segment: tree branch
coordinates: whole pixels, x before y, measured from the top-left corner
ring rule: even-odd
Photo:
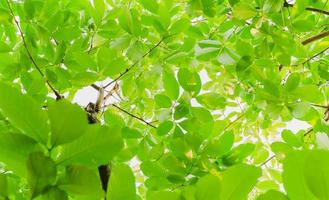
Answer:
[[[263,166],[276,157],[276,155],[273,155],[261,164],[258,166],[261,167]],[[305,134],[304,132],[304,137],[305,137],[310,134],[313,130],[313,128],[309,129]]]
[[[147,56],[154,50],[166,39],[173,36],[175,34],[172,34],[164,37],[156,44],[151,48],[141,57],[131,65],[127,68],[117,77],[109,83],[102,88],[106,88],[112,84],[116,82],[120,79],[132,69],[142,60]]]
[[[127,114],[136,119],[142,122],[151,127],[156,129],[157,127],[153,125],[149,122],[148,122],[142,118],[135,115],[129,112],[114,104],[112,104],[112,106]]]
[[[319,13],[327,15],[329,15],[329,12],[327,11],[315,8],[307,7],[306,10]]]
[[[33,57],[27,45],[25,37],[19,23],[15,17],[15,15],[13,11],[12,7],[9,1],[10,0],[6,0],[9,10],[19,31],[23,44],[24,48],[25,48],[29,58],[33,64],[36,69],[42,77],[46,79],[46,83],[49,87],[54,93],[56,95],[56,99],[58,100],[62,98],[62,97],[59,92],[55,90],[55,89],[46,78],[44,74],[39,67]]]
[[[323,38],[329,35],[329,31],[326,31],[322,32],[305,40],[301,43],[304,45],[306,45],[315,41]]]

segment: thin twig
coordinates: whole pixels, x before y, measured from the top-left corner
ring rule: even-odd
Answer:
[[[311,106],[323,108],[328,109],[329,107],[329,106],[320,105],[316,104],[310,104]]]
[[[270,157],[260,165],[260,167],[263,166],[269,162],[277,156],[275,154]]]
[[[259,165],[260,167],[263,166],[276,157],[276,155],[273,155],[261,164]],[[305,137],[311,133],[314,129],[312,128],[310,129],[305,133],[304,132],[304,137]]]
[[[326,48],[318,53],[309,58],[301,64],[303,64],[303,65],[308,62],[320,55],[329,49],[329,47]]]
[[[46,82],[49,87],[54,93],[56,95],[56,99],[58,100],[62,98],[62,97],[59,92],[58,93],[55,89],[46,78],[44,74],[39,67],[33,57],[28,47],[26,42],[25,37],[19,23],[15,17],[15,15],[13,11],[12,7],[9,1],[10,0],[6,0],[9,10],[19,31],[20,33],[21,38],[23,43],[24,48],[25,48],[29,58],[33,64],[36,69],[42,77],[46,79]]]
[[[320,33],[307,39],[302,42],[303,45],[306,45],[315,41],[323,38],[329,35],[329,31],[324,31]]]
[[[112,104],[112,106],[127,114],[136,119],[137,119],[142,122],[151,127],[156,129],[157,127],[153,125],[149,122],[148,122],[142,118],[135,115],[129,112],[118,106],[114,104]]]
[[[147,56],[155,49],[166,39],[174,35],[174,34],[170,35],[164,37],[156,44],[151,48],[141,57],[137,60],[131,65],[127,68],[117,77],[109,83],[102,88],[107,88],[107,87],[116,82],[120,79],[132,69],[142,60]]]
[[[327,11],[315,8],[308,7],[307,9],[306,7],[306,10],[316,12],[327,15],[329,15],[329,12]]]
[[[244,116],[244,113],[239,116],[234,120],[229,123],[223,130],[224,131],[225,131],[231,126],[239,120]]]

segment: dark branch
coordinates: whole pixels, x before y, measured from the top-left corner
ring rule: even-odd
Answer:
[[[127,114],[136,119],[142,122],[151,127],[156,129],[157,127],[153,125],[149,122],[148,122],[142,118],[135,115],[129,112],[114,104],[112,104],[112,106]]]
[[[323,38],[329,35],[329,31],[323,31],[325,32],[321,32],[321,33],[311,37],[307,39],[302,42],[303,45],[306,45],[313,42]]]
[[[127,68],[117,77],[109,83],[102,88],[106,88],[116,82],[120,79],[132,69],[142,60],[147,56],[154,50],[166,39],[174,35],[172,34],[173,35],[169,35],[164,37],[156,44],[151,48],[141,57],[131,65]]]
[[[43,78],[46,78],[43,72],[41,70],[34,59],[27,45],[25,37],[19,23],[15,17],[15,15],[13,11],[12,7],[9,1],[10,0],[6,0],[9,10],[20,33],[21,38],[23,43],[24,48],[25,48],[29,58],[33,64],[36,69]],[[46,82],[49,87],[54,93],[56,95],[56,99],[58,100],[62,98],[62,97],[59,92],[56,91],[54,87],[50,84],[50,82],[46,79]]]
[[[308,7],[307,9],[306,7],[306,10],[315,12],[327,15],[329,15],[329,12],[327,11],[315,8]]]

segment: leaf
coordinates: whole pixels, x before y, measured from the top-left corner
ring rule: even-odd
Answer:
[[[125,164],[117,164],[112,168],[110,181],[108,186],[107,193],[107,199],[110,200],[133,200],[137,199],[135,185],[135,178],[133,173],[129,166]]]
[[[169,133],[173,126],[173,122],[169,121],[165,121],[161,123],[157,128],[157,133],[160,137],[161,136],[165,135]]]
[[[66,192],[62,190],[57,188],[58,187],[51,187],[51,188],[46,190],[42,195],[43,198],[41,199],[48,200],[68,200],[69,198]]]
[[[9,45],[2,41],[0,41],[0,53],[10,52],[12,50]]]
[[[93,198],[97,197],[100,198],[103,196],[103,192],[101,186],[101,182],[98,174],[96,170],[94,171],[91,170],[84,166],[77,165],[67,166],[65,173],[65,175],[60,181],[59,179],[58,187],[63,190],[69,193],[70,194],[78,196]]]
[[[143,137],[142,133],[136,129],[131,128],[127,127],[124,127],[122,130],[122,134],[123,138],[139,138]]]
[[[147,197],[146,200],[170,200],[168,199],[173,200],[180,200],[180,196],[176,192],[164,191],[155,191],[153,192],[154,191],[147,193]]]
[[[215,8],[215,1],[213,0],[200,0],[202,9],[205,15],[206,15],[210,17],[214,17],[216,13]]]
[[[294,90],[298,87],[300,81],[300,77],[298,73],[293,73],[291,74],[290,74],[286,81],[285,86],[286,91],[290,92]]]
[[[313,85],[303,85],[294,90],[292,94],[298,98],[302,99],[302,100],[314,103],[319,103],[322,101],[323,97],[321,93],[321,92],[317,86]]]
[[[26,161],[30,153],[34,151],[41,151],[41,147],[39,146],[37,142],[32,139],[31,138],[21,134],[12,133],[8,132],[9,133],[1,133],[0,136],[0,160],[5,164],[9,171],[10,170],[14,172],[14,173],[23,177],[26,176]]]
[[[245,20],[249,19],[253,17],[257,14],[256,10],[249,4],[246,2],[245,2],[242,1],[235,5],[234,4],[233,11],[234,17],[235,17],[240,20]]]
[[[210,141],[210,142],[206,148],[205,149],[205,153],[209,154],[207,155],[212,155],[218,157],[220,157],[228,153],[232,147],[234,142],[234,134],[232,131],[228,131],[224,133],[223,134],[219,139]]]
[[[286,129],[281,132],[281,136],[286,143],[294,147],[299,147],[303,145],[303,143],[302,139],[297,137],[296,135],[292,133],[292,131]]]
[[[221,182],[219,177],[209,174],[207,174],[199,179],[196,185],[196,200],[202,200],[206,199],[211,200],[216,200],[221,199],[222,187],[222,182]]]
[[[210,109],[224,108],[226,104],[226,99],[219,94],[217,93],[208,92],[210,93],[205,93],[196,97],[197,101],[202,105]]]
[[[289,200],[287,196],[280,192],[275,190],[270,190],[258,196],[256,200]]]
[[[313,150],[315,151],[310,151],[307,155],[304,164],[304,170],[303,170],[306,183],[309,189],[313,194],[313,195],[319,199],[329,199],[329,167],[328,169],[329,163],[329,153],[328,151],[320,150]]]
[[[196,95],[200,92],[201,88],[201,80],[199,74],[196,72],[192,72],[190,71],[186,68],[181,68],[178,72],[178,80],[180,84],[186,91],[190,92],[195,95]]]
[[[155,14],[157,14],[159,8],[158,4],[156,0],[140,0],[140,2],[143,6],[145,8],[149,11]]]
[[[138,16],[136,11],[131,9],[123,9],[121,14],[119,18],[119,23],[122,28],[127,32],[129,33],[137,36],[140,35],[141,30],[140,23]]]
[[[80,32],[79,27],[73,26],[69,26],[60,29],[54,33],[54,37],[59,41],[69,41],[75,39],[79,36],[80,36]]]
[[[108,162],[121,150],[123,146],[123,142],[121,136],[121,129],[117,126],[108,128],[110,127],[95,125],[90,125],[83,136],[80,137],[76,140],[70,143],[62,145],[58,151],[56,157],[56,163],[63,165],[68,165],[73,163],[77,163],[92,166],[97,166]]]
[[[77,105],[72,104],[65,100],[61,100],[53,103],[48,106],[48,114],[50,122],[51,128],[51,142],[53,146],[55,146],[71,142],[84,134],[87,128],[88,124],[86,113]]]
[[[7,196],[8,198],[8,183],[7,176],[6,174],[1,172],[0,175],[0,197],[6,198]]]
[[[56,174],[57,174],[55,162],[48,157],[44,156],[43,153],[38,152],[36,153],[31,153],[27,161],[27,167],[28,171],[27,178],[31,194],[32,199],[42,193],[44,189],[54,183],[56,179]]]
[[[261,169],[258,168],[250,165],[243,164],[239,164],[231,167],[227,170],[222,173],[222,186],[220,195],[220,199],[234,200],[237,199],[246,199],[249,193],[257,182],[257,180],[261,175]]]
[[[168,72],[164,71],[163,70],[162,78],[163,82],[163,86],[167,95],[173,100],[176,100],[178,98],[179,94],[179,86],[176,79],[174,75]]]
[[[283,175],[282,173],[283,184],[289,198],[289,199],[294,200],[313,200],[317,199],[315,197],[308,188],[307,183],[304,176],[305,172],[304,171],[305,154],[301,152],[292,152],[287,155],[283,162]]]
[[[49,127],[47,121],[47,115],[45,111],[41,109],[41,106],[36,103],[30,96],[24,95],[16,89],[4,83],[0,82],[0,91],[1,95],[0,102],[0,107],[1,113],[5,115],[13,125],[22,131],[23,133],[39,142],[46,144],[48,139]]]
[[[163,108],[170,108],[172,104],[171,100],[168,96],[160,94],[156,94],[158,95],[155,95],[154,99],[156,104],[160,107]]]

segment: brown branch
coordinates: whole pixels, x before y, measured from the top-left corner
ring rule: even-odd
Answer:
[[[329,15],[329,12],[327,11],[315,8],[307,7],[306,10],[315,12],[327,15]]]
[[[132,117],[142,122],[151,127],[156,129],[157,127],[153,125],[149,122],[148,122],[142,118],[135,115],[129,112],[114,104],[112,104],[112,106],[127,114]]]
[[[46,78],[44,74],[39,67],[33,57],[27,45],[25,37],[19,23],[15,17],[15,15],[13,11],[12,7],[9,1],[10,0],[6,0],[9,10],[20,33],[21,38],[23,43],[24,48],[25,48],[29,58],[33,64],[36,69],[42,77],[46,79],[46,83],[49,87],[54,93],[56,95],[56,99],[58,100],[62,98],[62,97],[59,92],[58,93],[55,89]]]
[[[328,109],[329,107],[329,106],[320,105],[316,104],[309,104],[312,106],[321,108]]]
[[[329,35],[329,31],[326,31],[322,32],[305,40],[301,43],[304,45],[306,45],[315,41],[323,38]]]
[[[329,47],[326,48],[318,53],[309,58],[305,61],[301,64],[304,64],[310,61],[323,53],[329,49]]]
[[[151,48],[141,57],[137,60],[131,65],[122,72],[120,73],[121,74],[109,83],[102,88],[106,88],[112,84],[116,82],[120,79],[132,69],[142,60],[147,56],[154,50],[166,39],[173,36],[175,34],[172,34],[164,37],[156,44]]]

